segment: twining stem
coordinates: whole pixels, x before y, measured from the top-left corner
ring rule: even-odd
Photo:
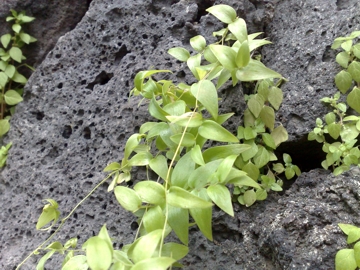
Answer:
[[[61,220],[61,222],[56,230],[42,243],[33,251],[17,266],[16,270],[20,269],[20,268],[32,255],[36,253],[41,249],[42,249],[44,245],[50,241],[57,233],[62,227],[66,221],[66,220],[70,218],[71,216],[82,203],[87,199],[104,183],[115,173],[117,172],[115,171],[111,173],[99,183],[82,199],[70,212],[66,217]]]

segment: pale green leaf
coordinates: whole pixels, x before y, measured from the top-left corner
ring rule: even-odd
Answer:
[[[353,53],[356,57],[357,58],[360,60],[360,43],[358,43],[354,45],[353,48]]]
[[[340,135],[341,129],[341,124],[334,123],[330,123],[327,128],[329,133],[332,138],[336,140]]]
[[[348,94],[347,98],[347,102],[351,108],[352,108],[358,112],[359,114],[360,112],[360,88],[356,87],[354,87],[354,89]],[[360,75],[360,71],[359,69],[359,73]]]
[[[271,135],[273,138],[276,146],[278,146],[283,142],[287,141],[288,139],[288,134],[286,129],[281,125],[280,125],[274,129],[271,133]]]
[[[180,47],[176,47],[168,50],[168,53],[172,56],[180,61],[184,62],[188,60],[190,56],[190,53],[184,48]]]
[[[201,136],[207,139],[223,142],[239,142],[239,141],[236,137],[226,129],[214,121],[210,120],[207,120],[203,122],[203,124],[199,127],[198,131]]]
[[[72,257],[65,263],[61,269],[62,270],[75,270],[73,269],[80,270],[87,270],[89,269],[89,265],[88,267],[86,256],[82,255],[79,255]]]
[[[212,179],[213,175],[222,161],[223,160],[214,160],[204,165],[199,167],[189,176],[188,183],[189,187],[199,189],[205,187]]]
[[[138,194],[133,190],[129,188],[122,186],[116,186],[114,190],[115,195],[117,200],[124,209],[129,210],[127,211],[135,212],[140,208],[142,203],[140,198]]]
[[[336,253],[335,260],[335,269],[338,270],[355,270],[357,266],[354,253],[354,249],[342,249]]]
[[[205,162],[202,154],[201,149],[199,145],[195,145],[191,150],[190,152],[192,160],[197,164],[203,166],[205,165]]]
[[[25,33],[21,32],[19,36],[20,36],[20,38],[24,43],[29,44],[31,40],[31,36]]]
[[[150,77],[155,74],[159,73],[163,73],[172,72],[169,70],[147,70],[145,71],[141,71],[137,73],[134,79],[134,83],[135,87],[138,91],[142,92],[144,87],[143,83],[145,79]]]
[[[23,101],[23,98],[14,90],[7,90],[4,96],[6,104],[11,105],[15,105]]]
[[[256,200],[256,194],[254,190],[252,188],[251,190],[247,190],[244,194],[244,202],[247,207],[248,207],[254,204]]]
[[[348,53],[344,52],[341,52],[336,55],[336,62],[341,66],[344,68],[347,68],[348,66],[348,65],[350,58]]]
[[[199,52],[203,51],[206,46],[206,41],[204,37],[200,35],[198,35],[196,36],[191,38],[190,40],[190,44],[194,50]]]
[[[217,91],[214,85],[211,81],[207,80],[201,80],[200,82],[196,83],[191,86],[191,92],[194,96],[209,112],[216,121],[218,114],[218,96]]]
[[[187,255],[189,251],[189,248],[186,246],[177,243],[173,243],[171,242],[163,245],[162,252],[162,254],[161,255],[165,257],[169,257],[173,258],[178,261]]]
[[[216,88],[218,89],[231,78],[231,73],[228,69],[224,68],[221,72],[217,82]]]
[[[9,50],[9,54],[12,59],[20,63],[21,63],[22,59],[22,53],[21,49],[20,49],[17,47],[13,47]]]
[[[157,155],[156,157],[150,160],[149,165],[151,169],[163,179],[165,180],[167,176],[168,168],[167,163],[167,159],[162,155]]]
[[[191,150],[179,159],[171,175],[171,181],[172,185],[184,188],[187,184],[188,179],[189,177],[195,169],[195,164],[191,156]]]
[[[357,266],[358,267],[360,267],[360,242],[357,242],[354,246],[354,255]]]
[[[351,74],[353,80],[357,82],[358,83],[360,83],[360,62],[356,61],[352,61],[350,65],[349,66],[347,71]]]
[[[46,262],[56,251],[57,250],[52,250],[48,252],[39,260],[39,261],[36,267],[36,270],[42,270],[46,269],[44,267]]]
[[[0,136],[2,136],[8,132],[10,128],[9,120],[7,119],[1,119],[0,122]]]
[[[260,173],[260,171],[258,167],[251,162],[249,162],[244,166],[243,165],[242,170],[247,173],[247,175],[253,179],[255,181],[257,181],[259,177]]]
[[[256,118],[259,117],[260,113],[264,106],[264,101],[262,97],[260,95],[256,94],[257,95],[253,95],[249,100],[247,104],[249,109],[251,112]]]
[[[132,270],[165,270],[169,268],[176,260],[172,258],[164,257],[153,257],[155,258],[150,258],[142,260],[135,264],[131,269]]]
[[[350,87],[352,83],[352,77],[350,73],[344,70],[341,70],[335,77],[335,83],[340,92],[344,94],[347,92]]]
[[[216,185],[210,185],[207,189],[207,193],[208,195],[211,199],[218,207],[231,216],[234,216],[234,213],[231,199],[231,195],[227,187],[226,187],[222,185],[218,184]]]
[[[253,159],[254,163],[259,169],[263,167],[264,166],[269,163],[270,158],[268,150],[263,147],[264,146],[260,146],[262,145],[258,146],[258,151],[254,157]]]
[[[148,209],[145,213],[142,218],[142,222],[147,233],[160,229],[162,230],[164,227],[165,220],[165,216],[160,206],[158,204],[156,207],[152,207]]]
[[[134,187],[134,191],[135,190],[137,195],[142,199],[142,201],[157,205],[162,205],[165,199],[165,191],[164,187],[160,184],[156,182],[152,181],[140,181],[142,182],[138,182]]]
[[[130,247],[127,253],[129,258],[130,259],[136,264],[141,261],[145,261],[147,259],[152,257],[158,246],[163,232],[162,229],[160,229],[151,232],[137,239]],[[137,269],[141,269],[142,268],[137,268]],[[143,267],[142,270],[145,269]],[[134,269],[134,267],[131,268]]]
[[[189,68],[197,80],[200,80],[200,77],[198,73],[197,72],[197,68],[200,66],[201,62],[201,54],[196,54],[196,55],[189,57],[187,61],[187,64]]]
[[[8,64],[5,69],[4,71],[6,75],[10,78],[12,78],[14,75],[16,71],[16,70],[15,66],[14,66],[10,64]]]
[[[269,91],[268,98],[269,101],[272,106],[277,110],[278,110],[283,100],[283,93],[281,89],[277,87],[271,87]]]
[[[213,204],[202,199],[179,187],[173,186],[169,188],[169,193],[167,196],[167,203],[173,206],[187,209],[198,208],[204,208],[211,207],[212,205]]]
[[[236,61],[236,52],[231,48],[227,46],[223,45],[209,45],[210,49],[215,56],[221,64],[223,66],[227,69],[231,71],[237,68]]]
[[[205,10],[214,16],[221,21],[228,24],[232,23],[236,18],[236,11],[231,7],[227,5],[219,4],[221,5],[216,5],[211,7]]]
[[[25,85],[27,81],[26,77],[21,74],[20,74],[17,70],[12,78],[12,80],[18,83]]]
[[[57,221],[60,215],[60,213],[58,210],[58,203],[55,201],[51,199],[46,199],[47,202],[49,202],[49,204],[46,204],[43,208],[42,212],[38,220],[36,225],[36,229],[40,229],[50,222],[51,222],[52,220],[54,225]],[[0,120],[3,121],[5,120]]]
[[[175,143],[182,146],[189,147],[193,146],[195,144],[196,140],[194,135],[186,132],[187,133],[179,133],[171,136],[170,139]]]
[[[275,142],[273,138],[270,134],[267,133],[263,133],[262,135],[262,139],[266,146],[272,149],[276,149],[276,147]]]
[[[122,167],[121,166],[120,164],[116,162],[112,162],[112,163],[106,166],[103,171],[105,172],[107,171],[111,171],[118,170]]]
[[[259,61],[251,59],[250,60],[249,64],[245,67],[241,69],[238,70],[236,74],[237,78],[241,81],[254,81],[266,79],[271,78],[282,78],[281,74],[278,73],[268,68],[263,64]]]
[[[228,176],[232,168],[237,157],[237,155],[229,155],[231,156],[227,156],[220,164],[217,169],[216,174],[217,177],[220,183],[224,183]]]
[[[254,141],[255,140],[248,140],[250,141],[246,141],[243,143],[250,146],[250,148],[242,153],[241,156],[243,158],[244,162],[246,162],[255,156],[258,151],[258,147]]]
[[[228,28],[231,32],[236,38],[243,46],[244,41],[245,42],[247,43],[248,36],[247,32],[247,28],[245,20],[241,18],[236,18],[236,20],[229,24],[228,27]],[[250,52],[248,44],[246,44],[247,48],[246,50]]]
[[[113,251],[112,246],[109,246],[106,240],[104,240],[98,236],[93,236],[95,237],[92,237],[86,241],[86,254],[87,262],[89,266],[92,270],[97,270],[108,269],[110,266],[112,262],[112,253]]]
[[[128,164],[131,166],[144,166],[149,165],[150,160],[154,157],[148,152],[140,152],[136,154],[129,160]]]
[[[268,127],[271,131],[274,130],[275,118],[275,114],[274,109],[268,106],[264,106],[261,111],[259,116],[264,123],[266,127]]]
[[[168,223],[180,240],[180,241],[186,245],[188,245],[189,220],[189,210],[178,207],[173,207],[175,206],[168,205]]]
[[[5,34],[3,35],[2,35],[0,39],[1,43],[5,49],[6,48],[7,48],[11,40],[11,34]]]
[[[217,146],[209,148],[203,152],[203,157],[205,162],[207,163],[214,160],[226,158],[227,156],[234,155],[239,155],[250,148],[251,146],[244,144],[233,144],[229,145]]]
[[[341,46],[346,52],[350,52],[353,42],[351,39],[349,40],[348,40],[342,43]]]
[[[15,33],[19,34],[21,30],[21,25],[20,24],[16,24],[16,23],[12,25],[12,28]]]

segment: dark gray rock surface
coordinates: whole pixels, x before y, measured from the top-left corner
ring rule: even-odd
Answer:
[[[284,150],[297,149],[294,160],[306,151],[302,139],[312,127],[316,117],[326,112],[318,101],[323,95],[334,93],[333,78],[338,70],[329,47],[336,36],[347,34],[356,27],[355,21],[350,29],[348,18],[359,19],[360,11],[352,1],[283,1],[227,1],[94,0],[85,15],[75,29],[61,37],[30,79],[25,90],[24,102],[19,105],[11,123],[12,127],[6,139],[14,144],[0,179],[1,230],[0,239],[0,269],[12,269],[50,233],[35,231],[35,225],[42,208],[42,200],[48,198],[57,200],[64,215],[106,175],[101,171],[109,162],[121,159],[126,139],[150,118],[144,105],[137,107],[139,100],[127,98],[136,72],[153,67],[160,69],[174,70],[173,80],[193,82],[184,65],[167,55],[166,51],[173,46],[189,46],[188,39],[198,33],[208,37],[222,25],[206,14],[205,9],[213,4],[224,3],[233,6],[248,23],[249,32],[263,31],[275,44],[263,50],[262,54],[267,64],[292,80],[283,87],[286,97],[279,118],[290,131],[291,141]],[[346,245],[345,237],[336,226],[340,222],[360,224],[357,208],[359,171],[355,169],[343,177],[334,178],[324,171],[318,169],[302,175],[283,195],[274,194],[265,201],[250,208],[236,206],[236,215],[234,219],[216,211],[214,215],[214,242],[209,242],[194,229],[190,244],[190,255],[183,260],[187,269],[333,269],[335,252]],[[80,243],[100,230],[105,222],[117,248],[132,241],[135,233],[135,218],[121,209],[112,193],[108,193],[104,184],[80,207],[59,234],[59,241],[78,235]],[[241,87],[228,88],[222,92],[222,110],[237,113],[229,125],[234,128],[240,121],[243,108]],[[34,257],[21,269],[33,269],[38,257]],[[142,170],[134,173],[136,180],[145,177]],[[317,153],[309,150],[309,156],[316,157]]]
[[[38,66],[46,56],[47,53],[53,48],[59,37],[73,29],[84,15],[88,8],[91,0],[16,0],[2,0],[0,3],[0,23],[1,21],[0,36],[11,31],[10,24],[6,23],[5,22],[6,17],[10,15],[10,9],[13,9],[19,12],[25,10],[27,15],[35,17],[37,19],[29,24],[23,25],[26,32],[37,38],[39,41],[23,48],[24,53],[27,57],[28,64]]]

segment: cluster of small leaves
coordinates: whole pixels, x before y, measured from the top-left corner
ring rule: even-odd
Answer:
[[[352,270],[359,269],[360,267],[360,228],[350,224],[338,224],[342,231],[348,236],[347,240],[347,244],[354,244],[352,249],[342,249],[337,252],[335,259],[335,264],[336,270]]]
[[[36,41],[37,40],[23,31],[22,26],[24,23],[28,23],[34,20],[36,18],[26,16],[24,12],[18,13],[14,10],[11,11],[12,16],[8,16],[6,19],[7,22],[13,22],[12,29],[14,31],[13,35],[9,33],[1,36],[0,41],[2,48],[0,46],[0,138],[9,131],[10,127],[9,121],[10,117],[14,112],[15,107],[14,106],[23,100],[22,97],[23,88],[27,81],[26,77],[19,72],[22,65],[32,69],[31,67],[21,62],[26,59],[21,50],[21,48],[25,45]],[[9,144],[0,149],[0,167],[2,167],[6,164],[7,150],[12,146]]]
[[[150,70],[138,72],[134,80],[135,87],[130,93],[149,101],[148,111],[155,121],[145,123],[140,127],[139,132],[130,136],[125,145],[124,156],[120,163],[114,161],[104,169],[112,180],[108,187],[108,191],[113,191],[117,200],[123,208],[135,214],[138,218],[139,229],[133,243],[123,246],[121,250],[115,250],[104,225],[99,234],[86,241],[81,249],[86,250],[86,255],[75,255],[73,251],[68,251],[62,269],[71,269],[64,266],[71,265],[72,269],[93,269],[130,270],[165,269],[182,266],[178,261],[188,253],[189,235],[189,228],[196,225],[207,239],[212,240],[212,210],[214,204],[229,215],[234,216],[232,190],[240,203],[250,206],[257,200],[264,200],[269,190],[281,191],[281,181],[274,178],[283,171],[288,179],[300,173],[298,167],[292,164],[290,156],[284,155],[285,166],[279,163],[273,164],[273,172],[267,167],[269,162],[277,160],[273,152],[278,145],[287,139],[287,132],[281,125],[275,126],[275,114],[274,109],[278,109],[282,100],[282,92],[273,79],[282,80],[281,75],[265,66],[259,61],[251,58],[253,50],[270,42],[264,39],[254,39],[262,33],[248,35],[245,21],[237,17],[234,9],[225,5],[217,5],[206,10],[228,26],[213,34],[220,37],[220,42],[207,45],[205,37],[197,36],[191,39],[190,43],[196,54],[192,55],[184,48],[170,48],[169,53],[177,59],[186,62],[197,81],[191,85],[183,83],[175,84],[169,80],[155,80],[152,76],[169,70]],[[239,127],[237,137],[222,126],[234,113],[219,114],[219,106],[218,89],[230,78],[235,86],[238,82],[259,81],[255,94],[248,97],[248,108],[244,114],[245,127]],[[56,202],[49,200],[49,204],[45,207],[36,228],[44,227],[49,222],[56,222],[59,215]],[[133,189],[125,185],[132,179],[131,172],[133,167],[144,166],[148,173],[147,179],[137,179]],[[54,250],[54,243],[48,247],[49,251],[41,261],[40,270]],[[171,232],[175,233],[181,243],[170,242],[165,239]],[[59,243],[55,241],[58,252],[64,253],[66,248]],[[206,148],[207,142],[216,142],[215,146]]]
[[[325,123],[319,118],[316,119],[316,126],[313,131],[309,133],[308,140],[315,140],[320,143],[323,143],[323,151],[327,153],[326,158],[322,163],[323,168],[327,169],[332,166],[334,175],[338,175],[345,171],[349,170],[350,165],[360,165],[360,151],[356,144],[360,131],[360,43],[353,44],[355,38],[360,37],[360,31],[354,31],[350,36],[336,38],[331,49],[337,49],[341,47],[344,50],[336,55],[336,62],[345,69],[340,71],[335,77],[335,83],[339,91],[332,97],[326,97],[321,99],[321,101],[330,105],[334,110],[325,115]],[[326,133],[336,142],[331,143],[327,142]],[[341,101],[343,96],[346,96],[346,103]],[[348,91],[352,86],[352,89],[349,94]]]

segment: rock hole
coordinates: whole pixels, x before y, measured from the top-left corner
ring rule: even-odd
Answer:
[[[91,139],[91,131],[89,127],[85,127],[83,131],[83,135],[85,139]]]
[[[107,84],[114,75],[113,73],[107,73],[104,71],[101,72],[101,73],[97,75],[94,81],[90,83],[85,87],[88,89],[93,90],[94,86],[98,84],[103,85]]]
[[[65,125],[62,133],[62,137],[66,138],[66,139],[70,138],[70,137],[72,133],[72,129],[70,125],[66,125],[66,127]]]
[[[124,58],[126,54],[130,53],[130,51],[128,51],[126,46],[124,45],[122,45],[119,50],[115,55],[115,64],[119,64],[123,58]],[[145,35],[147,39],[147,35],[145,34],[144,33],[143,38],[146,38],[144,37]]]
[[[200,22],[201,17],[207,15],[206,9],[214,5],[215,1],[216,0],[202,0],[204,1],[199,1],[198,6],[198,11],[196,19],[196,22]]]

